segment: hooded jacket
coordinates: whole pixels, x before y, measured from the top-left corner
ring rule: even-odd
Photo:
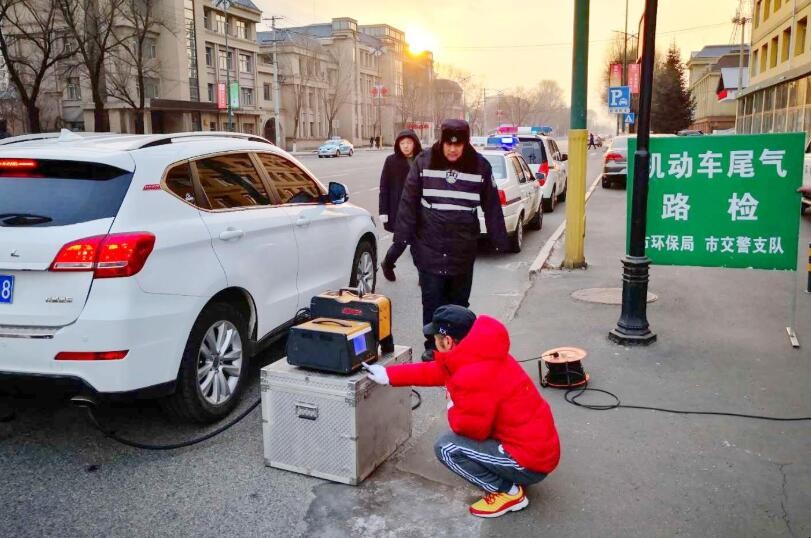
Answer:
[[[547,474],[556,468],[560,455],[559,440],[551,410],[523,369],[509,353],[510,341],[506,328],[496,319],[486,316],[479,316],[467,336],[449,352],[434,352],[435,361],[386,367],[391,386],[446,386],[449,395],[448,421],[451,429],[457,434],[479,441],[494,439],[500,442],[505,450],[514,460],[527,469]]]
[[[418,156],[408,175],[400,203],[395,229],[395,242],[411,243],[415,264],[419,270],[442,276],[451,276],[472,272],[477,251],[480,229],[477,208],[481,207],[484,214],[489,240],[499,250],[507,250],[507,232],[496,186],[492,178],[492,168],[489,162],[467,143],[459,160],[451,164],[444,156],[442,144],[438,142]]]
[[[406,129],[399,133],[394,144],[394,154],[387,157],[380,178],[379,201],[379,215],[387,215],[387,221],[384,225],[384,229],[390,232],[394,232],[398,209],[404,185],[412,163],[401,151],[399,145],[400,141],[405,138],[411,138],[415,145],[412,156],[416,157],[422,150],[420,142],[414,130]]]

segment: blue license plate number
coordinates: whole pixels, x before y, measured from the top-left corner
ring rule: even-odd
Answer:
[[[14,286],[14,275],[4,275],[0,274],[0,304],[10,304],[13,302]]]

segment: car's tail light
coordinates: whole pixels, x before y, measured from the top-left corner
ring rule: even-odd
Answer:
[[[50,271],[93,271],[95,278],[127,277],[138,273],[143,267],[154,246],[155,238],[154,234],[143,232],[123,233],[89,237],[71,242],[63,246],[50,266]]]
[[[95,361],[118,360],[125,358],[128,353],[128,350],[123,350],[121,351],[91,352],[60,352],[55,356],[55,360],[64,361]]]
[[[621,154],[617,153],[607,153],[605,156],[605,162],[612,161],[621,161],[623,160],[623,156]]]
[[[539,165],[538,173],[544,174],[544,178],[538,180],[539,185],[542,187],[545,185],[546,181],[549,176],[549,164],[547,160]]]
[[[506,194],[504,190],[499,189],[498,192],[499,199],[500,203],[501,206],[505,206],[507,205],[507,201]]]
[[[36,160],[30,159],[18,159],[13,158],[9,159],[0,159],[0,169],[7,170],[29,170],[37,168],[38,164]]]

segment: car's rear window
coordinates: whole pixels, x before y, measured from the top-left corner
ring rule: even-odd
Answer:
[[[493,178],[495,180],[503,179],[507,177],[506,165],[504,156],[500,155],[489,154],[484,156],[488,161],[491,165]]]
[[[546,153],[543,144],[540,140],[522,140],[517,144],[517,148],[520,152],[528,164],[542,164],[547,161]]]
[[[0,157],[0,226],[63,226],[116,216],[132,180],[132,173],[109,165],[82,161],[14,159]]]

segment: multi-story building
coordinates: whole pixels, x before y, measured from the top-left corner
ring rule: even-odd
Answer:
[[[736,132],[741,133],[759,133],[801,131],[811,134],[811,42],[808,38],[808,23],[811,16],[811,0],[754,0],[751,53],[749,66],[750,84],[738,97]]]
[[[745,89],[748,79],[748,68],[749,47],[737,45],[712,45],[692,53],[687,63],[689,86],[696,105],[692,128],[709,134],[717,130],[726,130],[735,127],[736,103],[736,96],[738,92],[738,73],[741,72],[742,85]],[[742,51],[744,69],[739,71]]]
[[[396,109],[403,92],[403,63],[404,33],[388,25],[358,25],[355,19],[344,17],[333,19],[330,23],[318,24],[260,33],[259,40],[263,55],[270,55],[275,46],[278,59],[282,99],[281,128],[288,148],[295,141],[299,148],[316,146],[328,136],[339,136],[360,144],[380,135],[385,143],[391,143],[395,136]]]

